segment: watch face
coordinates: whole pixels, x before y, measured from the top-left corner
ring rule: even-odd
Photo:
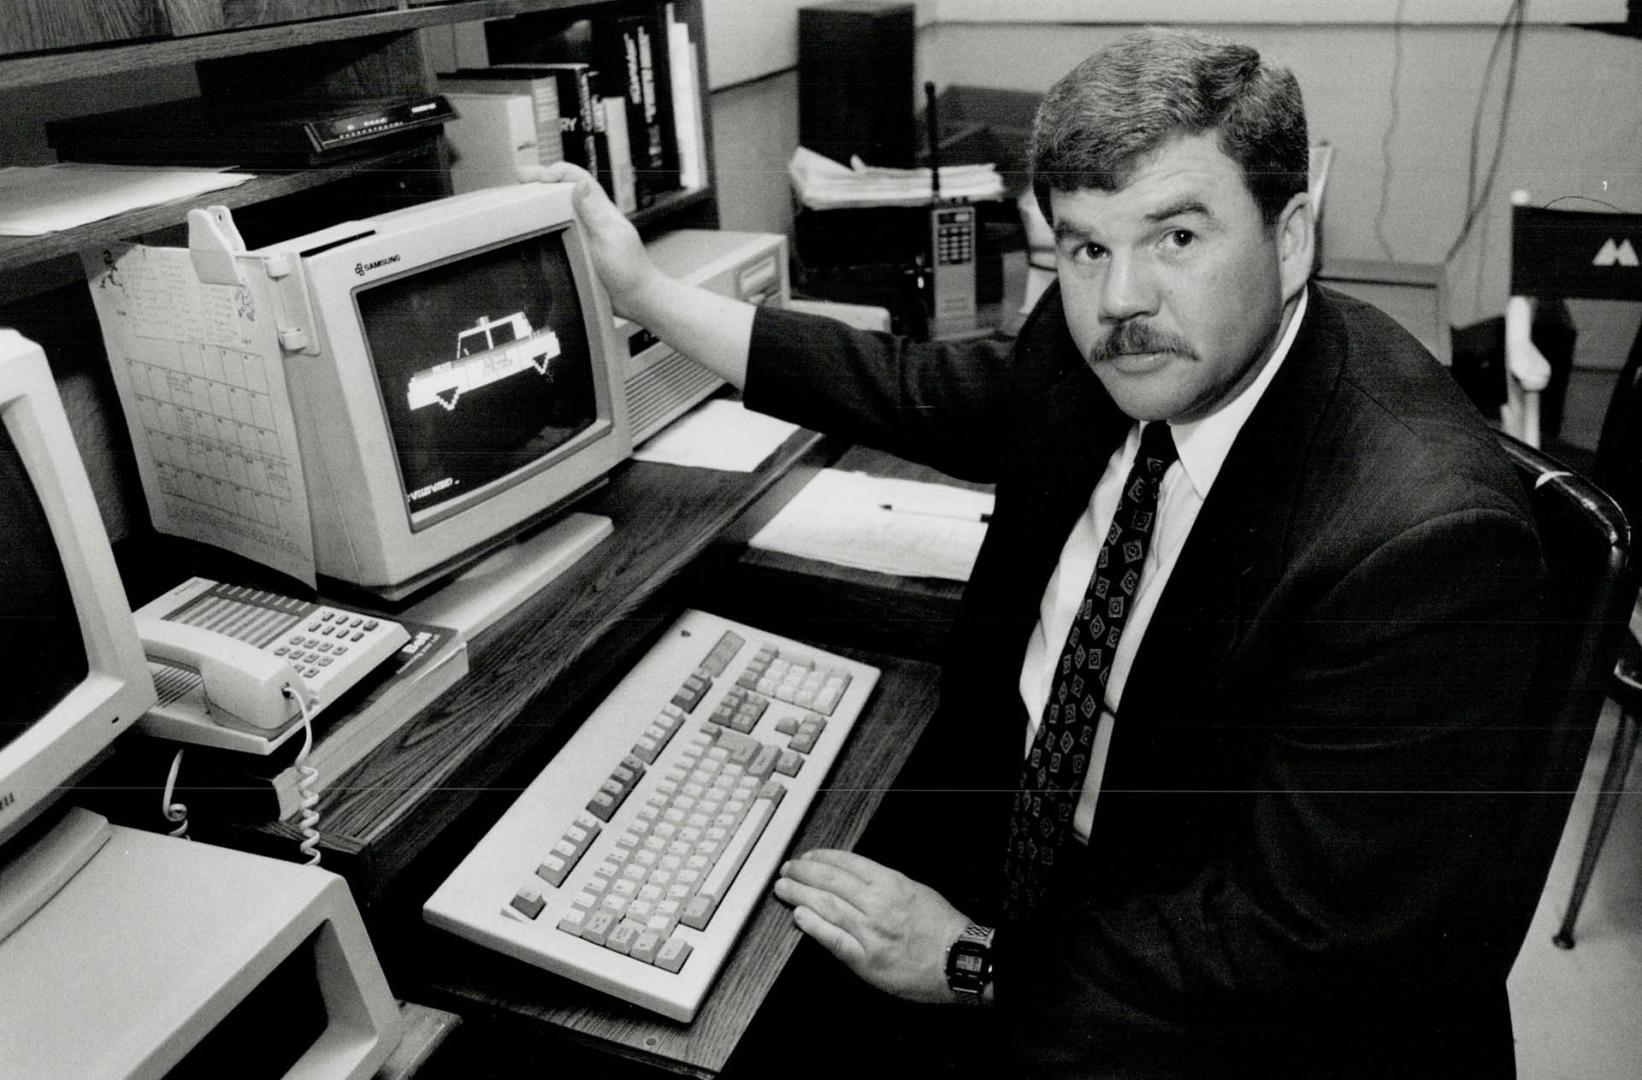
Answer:
[[[950,947],[946,971],[949,985],[954,991],[967,997],[979,995],[991,980],[991,965],[988,945],[980,941],[960,939]]]

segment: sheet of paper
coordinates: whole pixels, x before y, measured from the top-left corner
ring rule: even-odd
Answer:
[[[227,173],[213,169],[63,163],[45,166],[0,168],[0,235],[33,236],[65,230],[132,210],[235,186],[255,177],[248,173]]]
[[[315,569],[311,523],[295,428],[272,318],[251,288],[199,283],[186,249],[122,244],[82,255],[154,526],[160,531],[224,548],[314,585]]]
[[[824,469],[751,539],[751,546],[850,567],[906,576],[967,581],[985,536],[994,496],[946,485]]]
[[[752,472],[797,429],[796,425],[747,409],[740,402],[713,399],[680,418],[636,450],[633,456],[638,460],[738,472]]]

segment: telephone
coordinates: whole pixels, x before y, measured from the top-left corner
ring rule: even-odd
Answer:
[[[933,82],[925,81],[926,125],[929,135],[929,154],[932,193],[928,255],[928,305],[930,316],[930,338],[935,340],[974,335],[977,331],[976,209],[962,200],[943,200],[940,193],[940,147],[937,99]]]
[[[966,203],[937,201],[932,207],[930,237],[930,283],[931,339],[937,339],[972,334],[977,330],[976,272],[976,209]]]
[[[169,739],[267,755],[301,730],[302,701],[315,716],[410,640],[407,630],[393,620],[262,590],[194,577],[136,611],[136,623],[161,700],[137,724],[145,732]]]
[[[278,729],[301,710],[295,695],[307,693],[304,681],[287,660],[216,631],[151,617],[139,617],[136,621],[144,652],[150,659],[194,669],[199,675],[208,712],[223,713],[256,729],[269,730]]]

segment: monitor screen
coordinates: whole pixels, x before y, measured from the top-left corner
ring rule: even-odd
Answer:
[[[540,468],[553,461],[553,452],[593,426],[599,415],[584,312],[565,246],[565,230],[558,229],[471,253],[357,290],[355,296],[366,346],[388,423],[404,503],[414,531],[441,519],[440,507],[528,467]]]
[[[26,678],[11,681],[0,712],[0,749],[9,744],[84,681],[89,673],[89,663],[69,582],[41,500],[24,469],[24,463],[9,431],[0,425],[0,508],[0,582],[0,654],[12,670],[28,673]]]

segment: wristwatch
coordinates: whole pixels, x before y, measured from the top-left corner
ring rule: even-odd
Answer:
[[[964,1002],[979,1003],[985,990],[992,980],[992,958],[991,945],[994,935],[994,929],[970,923],[949,947],[946,958],[945,971],[949,987]]]

